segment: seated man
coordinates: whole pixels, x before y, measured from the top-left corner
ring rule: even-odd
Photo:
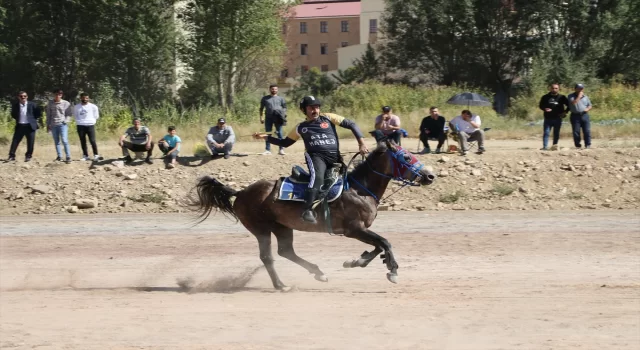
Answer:
[[[390,106],[385,106],[381,109],[383,113],[377,116],[375,122],[375,129],[380,131],[391,140],[393,140],[396,144],[400,145],[401,129],[401,125],[400,118],[396,115],[392,114],[392,110]]]
[[[462,155],[466,155],[469,149],[468,141],[478,141],[478,153],[482,153],[485,152],[484,143],[484,131],[480,129],[481,123],[481,118],[477,115],[474,116],[469,110],[463,110],[460,116],[455,117],[450,123],[451,130],[458,135]]]
[[[446,137],[446,133],[444,129],[446,121],[444,117],[440,115],[437,107],[434,106],[430,108],[430,114],[422,120],[420,127],[420,139],[424,145],[423,154],[427,154],[431,152],[428,142],[429,139],[436,140],[438,141],[437,147],[435,153],[441,153],[441,149]]]
[[[179,153],[181,142],[181,138],[176,135],[176,130],[175,126],[168,126],[168,134],[163,137],[163,139],[159,140],[158,143],[159,148],[164,155],[166,160],[171,160],[167,162],[167,168],[174,168],[175,166],[176,160]]]
[[[230,156],[230,152],[235,142],[235,135],[232,127],[226,125],[226,122],[224,118],[219,118],[217,125],[211,128],[208,133],[206,139],[210,149],[212,153],[212,158],[216,158],[220,153],[224,154],[224,159],[228,159]]]
[[[149,164],[154,163],[151,159],[154,144],[152,141],[152,137],[148,128],[141,125],[141,120],[136,117],[133,121],[133,126],[128,128],[120,138],[119,145],[122,149],[123,154],[126,163],[129,163],[133,160],[129,154],[129,150],[137,153],[142,152],[147,152],[147,156],[145,162]],[[128,135],[130,141],[124,141]]]

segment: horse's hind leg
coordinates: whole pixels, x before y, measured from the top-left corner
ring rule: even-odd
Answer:
[[[293,230],[277,223],[274,227],[273,232],[277,239],[278,243],[278,254],[299,265],[304,268],[310,273],[315,275],[315,279],[326,283],[328,280],[327,276],[320,270],[318,266],[307,261],[297,255],[294,250],[293,245]]]
[[[259,244],[260,258],[264,265],[272,281],[274,288],[281,290],[286,290],[287,288],[279,278],[275,270],[274,264],[274,260],[272,256],[271,247],[271,233],[269,230],[259,229],[254,230],[250,230],[254,235],[257,239]]]
[[[358,229],[354,230],[345,230],[345,236],[347,237],[356,239],[360,241],[374,246],[375,250],[370,253],[365,252],[361,257],[364,261],[369,262],[382,251],[384,251],[383,260],[389,271],[387,275],[388,280],[393,283],[397,283],[397,275],[398,265],[393,255],[391,244],[383,237],[368,229]],[[346,264],[345,262],[344,267],[353,267]],[[359,259],[354,261],[359,261]]]

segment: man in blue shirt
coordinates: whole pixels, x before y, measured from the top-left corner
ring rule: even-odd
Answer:
[[[585,146],[588,150],[591,146],[590,118],[588,112],[593,108],[590,100],[584,93],[584,88],[583,84],[576,84],[574,93],[568,95],[570,114],[570,121],[572,126],[574,142],[575,147],[581,148],[581,140],[580,129],[583,133],[585,142]]]
[[[158,143],[158,147],[162,152],[167,160],[171,159],[167,163],[167,168],[174,168],[178,154],[180,150],[181,141],[180,137],[176,135],[176,130],[175,126],[168,126],[168,134],[163,137]]]

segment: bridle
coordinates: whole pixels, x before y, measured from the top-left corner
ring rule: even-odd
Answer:
[[[374,169],[367,158],[362,155],[363,160],[374,174],[386,178],[399,182],[403,185],[400,188],[383,199],[385,199],[396,193],[407,186],[420,186],[419,181],[422,177],[420,170],[425,166],[414,157],[410,157],[413,162],[407,161],[407,155],[404,149],[397,145],[397,150],[393,151],[389,148],[385,151],[389,157],[392,165],[392,175],[382,173]],[[352,177],[345,172],[344,184],[346,190],[348,189],[349,183],[348,179],[352,181],[369,194],[379,203],[381,200],[365,186]],[[348,168],[354,160],[359,154],[356,153],[346,167]],[[408,176],[410,179],[406,180]]]

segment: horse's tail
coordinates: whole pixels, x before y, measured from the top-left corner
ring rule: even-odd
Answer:
[[[198,199],[194,204],[199,207],[201,213],[200,218],[202,223],[211,213],[215,208],[224,214],[228,214],[237,220],[239,220],[233,208],[233,204],[230,200],[237,195],[238,191],[226,186],[214,178],[209,176],[203,176],[199,181],[196,187]]]

